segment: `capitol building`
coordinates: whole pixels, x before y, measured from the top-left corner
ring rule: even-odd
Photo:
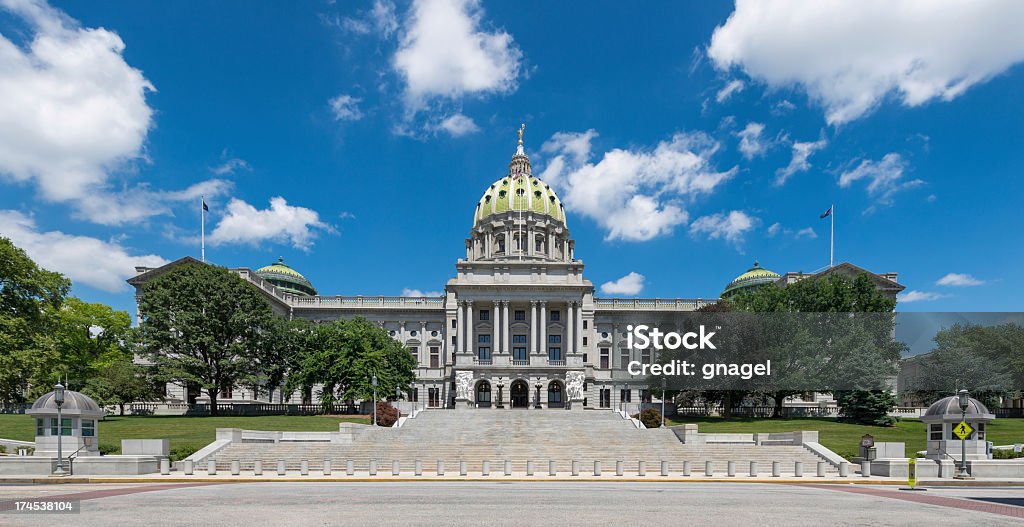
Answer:
[[[534,176],[529,158],[524,152],[521,133],[506,174],[485,188],[473,211],[472,225],[464,244],[465,256],[455,262],[455,275],[445,284],[443,297],[336,296],[319,294],[312,282],[281,260],[254,271],[248,268],[230,269],[262,291],[278,316],[319,322],[360,317],[379,325],[417,357],[416,382],[407,396],[422,406],[441,408],[617,408],[620,403],[653,402],[645,378],[627,373],[629,361],[653,362],[652,350],[630,349],[626,344],[626,327],[640,322],[674,332],[679,330],[681,314],[715,303],[717,299],[596,298],[594,284],[584,276],[584,263],[575,257],[575,244],[567,224],[565,207],[551,186]],[[903,289],[894,273],[875,274],[845,262],[815,274],[793,273],[779,275],[756,264],[724,287],[723,298],[745,289],[776,283],[781,285],[830,273],[868,274],[880,289],[894,296]],[[222,391],[223,402],[315,402],[314,394],[260,394],[238,387]],[[187,257],[158,268],[138,267],[136,276],[128,280],[140,296],[143,284],[174,266],[198,261]],[[196,390],[172,383],[167,388],[168,399],[191,403],[203,398]]]

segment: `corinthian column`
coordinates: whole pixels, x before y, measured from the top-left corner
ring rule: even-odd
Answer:
[[[463,318],[463,301],[457,301],[456,322],[456,353],[462,352],[465,348],[465,342],[463,337],[464,333],[464,328],[466,324]]]
[[[494,313],[492,337],[493,341],[493,347],[495,354],[501,353],[502,349],[502,342],[501,337],[504,330],[501,324],[502,320],[501,317],[501,301],[496,299],[493,303],[493,311]]]
[[[537,301],[531,301],[530,338],[528,353],[533,354],[537,353],[537,337],[538,333],[537,328],[538,328],[537,319]]]
[[[547,327],[546,301],[540,301],[540,308],[539,312],[540,324],[539,330],[540,336],[540,354],[546,354],[547,346],[547,335],[546,331]]]
[[[503,331],[503,348],[504,352],[509,353],[511,352],[510,343],[510,328],[511,322],[509,318],[509,300],[502,301],[503,307],[503,318],[502,318],[504,326]]]
[[[574,313],[574,302],[571,301],[567,303],[567,310],[565,324],[566,329],[564,339],[565,337],[564,349],[566,354],[573,353],[574,351],[574,338],[573,338],[575,318]]]

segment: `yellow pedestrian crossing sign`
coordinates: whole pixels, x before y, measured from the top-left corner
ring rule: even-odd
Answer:
[[[962,440],[966,440],[973,433],[973,429],[966,421],[962,421],[953,428],[953,433]]]

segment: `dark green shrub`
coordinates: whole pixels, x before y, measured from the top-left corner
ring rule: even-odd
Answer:
[[[993,450],[993,459],[1009,459],[1024,458],[1024,452],[1015,452],[1011,449],[1001,449],[997,450]]]
[[[171,461],[178,461],[183,460],[197,451],[201,446],[189,443],[187,444],[177,445],[171,448],[169,452],[169,457]]]

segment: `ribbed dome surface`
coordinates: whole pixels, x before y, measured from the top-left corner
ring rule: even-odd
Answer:
[[[311,282],[302,275],[283,262],[283,258],[279,258],[277,262],[256,270],[255,274],[261,278],[270,282],[283,291],[298,296],[315,296],[317,293]]]
[[[744,290],[779,281],[780,275],[767,269],[760,267],[759,263],[755,262],[753,267],[749,268],[746,272],[738,276],[729,283],[721,294],[723,298],[736,294]]]
[[[64,402],[61,407],[62,413],[67,416],[79,415],[88,417],[91,416],[103,416],[105,413],[92,398],[79,392],[70,390],[64,390]],[[33,415],[56,415],[57,409],[57,405],[55,399],[55,392],[51,391],[37,399],[26,413]]]
[[[552,187],[532,175],[532,167],[523,147],[521,130],[517,150],[510,161],[508,174],[495,182],[488,187],[479,201],[474,214],[474,226],[484,222],[489,216],[514,211],[530,212],[549,216],[553,219],[564,224],[565,220],[564,207]]]

